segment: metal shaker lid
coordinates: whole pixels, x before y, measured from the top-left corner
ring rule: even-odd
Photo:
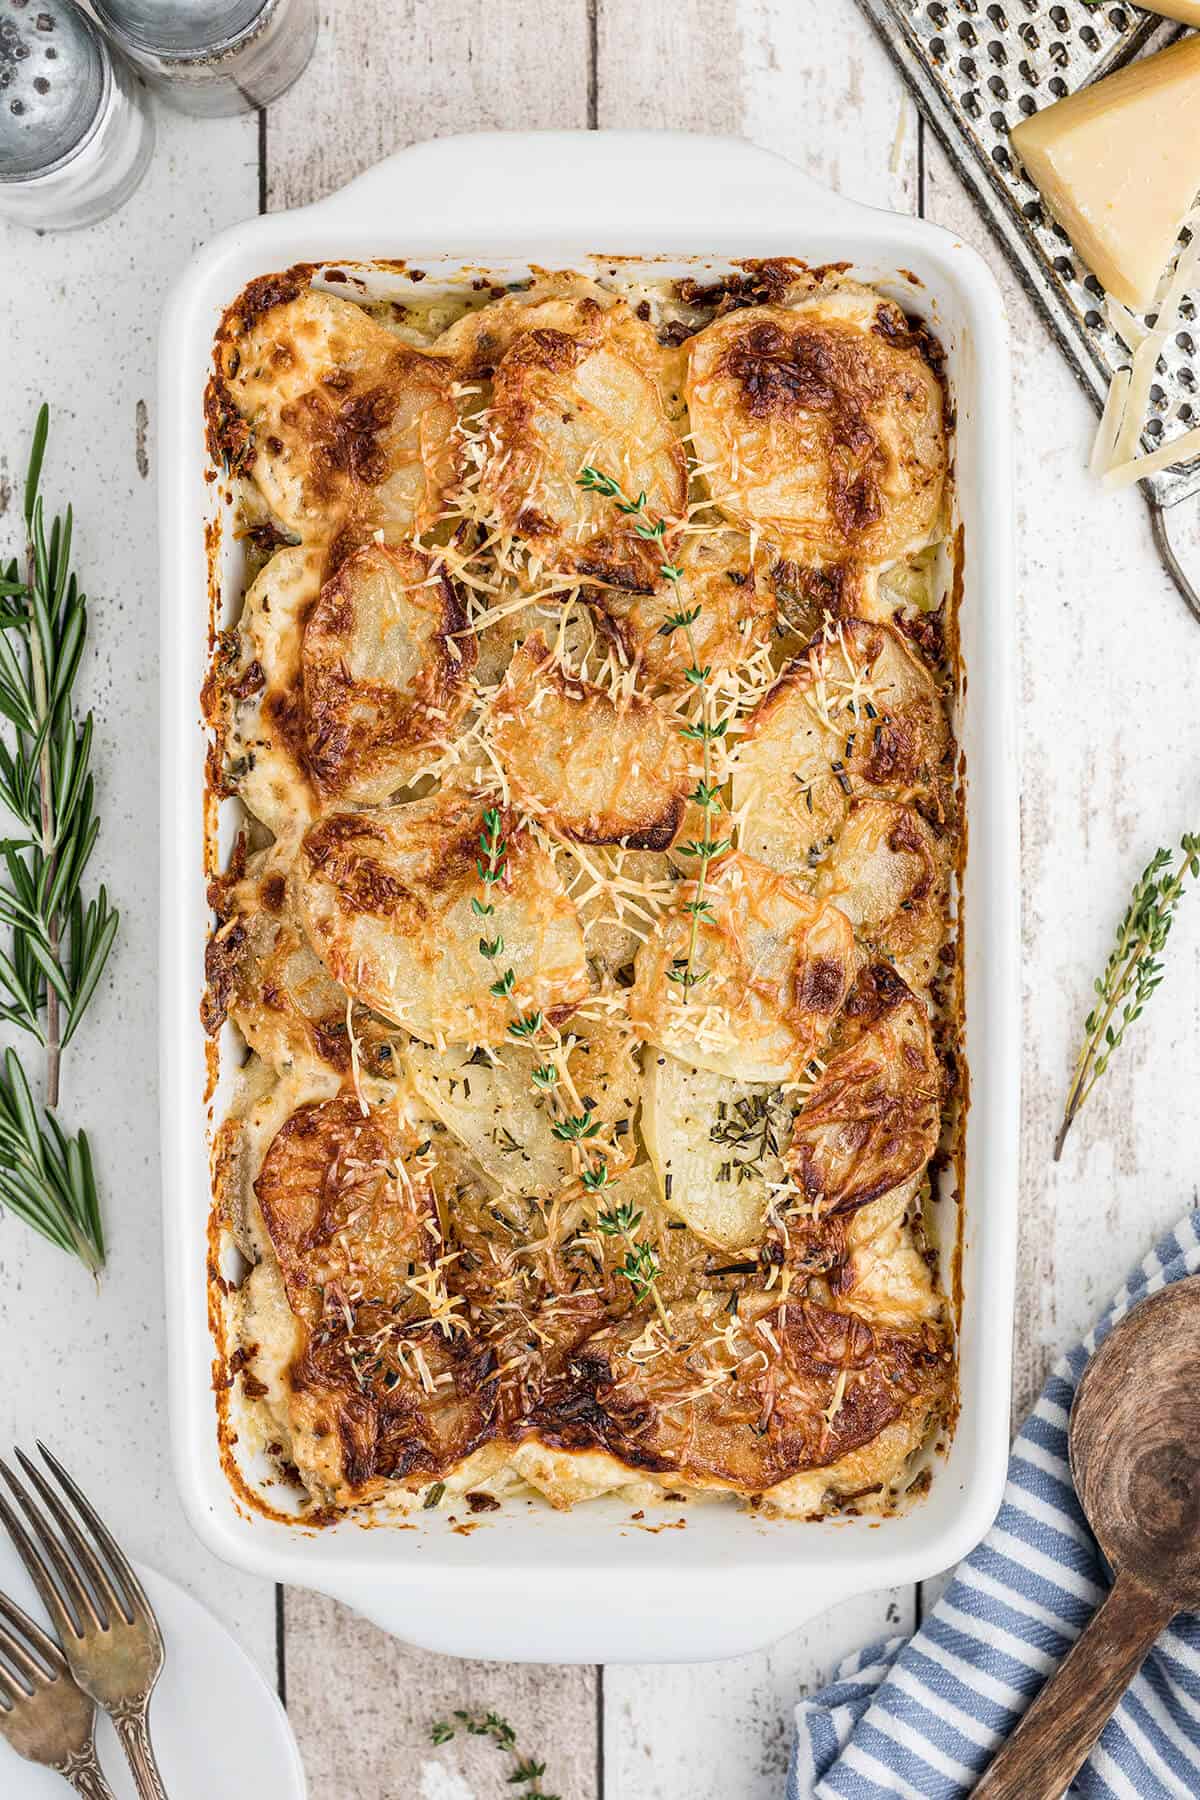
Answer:
[[[70,156],[87,136],[100,113],[109,76],[108,58],[93,27],[69,0],[0,0],[0,181],[18,181],[41,174]]]
[[[265,0],[204,0],[203,5],[187,0],[92,0],[101,21],[132,46],[169,58],[189,58],[224,48],[252,27],[264,8]]]

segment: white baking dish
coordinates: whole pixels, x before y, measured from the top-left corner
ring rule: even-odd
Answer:
[[[327,200],[303,210],[250,220],[201,251],[178,281],[164,315],[161,342],[162,739],[162,1119],[170,1399],[177,1477],[194,1529],[223,1558],[270,1578],[328,1591],[415,1644],[468,1656],[557,1661],[636,1661],[727,1657],[759,1647],[853,1592],[914,1581],[954,1562],[983,1534],[999,1501],[1007,1451],[1017,1177],[1018,1061],[1018,778],[1012,718],[1011,397],[1006,326],[996,284],[976,252],[927,222],[866,209],[817,188],[791,165],[738,141],[670,134],[545,134],[470,136],[422,145],[396,155]],[[297,1529],[238,1505],[218,1459],[206,1287],[210,1109],[203,1101],[206,1051],[198,1014],[207,923],[200,837],[206,741],[197,701],[208,658],[205,528],[221,502],[206,465],[201,402],[219,315],[250,278],[294,263],[405,258],[436,276],[466,262],[521,273],[526,263],[578,267],[607,254],[666,259],[661,272],[697,256],[722,269],[735,257],[795,254],[811,262],[842,261],[928,320],[945,345],[957,417],[957,497],[964,535],[962,629],[967,686],[958,724],[966,762],[970,852],[965,882],[967,1054],[972,1077],[962,1262],[961,1415],[949,1454],[937,1461],[930,1495],[897,1518],[768,1523],[727,1504],[688,1504],[685,1529],[650,1533],[630,1523],[628,1506],[602,1500],[568,1514],[512,1503],[461,1536],[438,1514],[416,1514],[416,1529]]]

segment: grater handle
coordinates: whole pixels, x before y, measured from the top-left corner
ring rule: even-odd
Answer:
[[[1150,511],[1153,536],[1162,564],[1172,579],[1193,617],[1200,623],[1200,594],[1180,562],[1169,537],[1166,519],[1167,508],[1153,497],[1148,497],[1148,503]]]

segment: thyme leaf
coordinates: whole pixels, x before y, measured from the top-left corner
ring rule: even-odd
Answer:
[[[659,629],[659,635],[671,636],[678,631],[684,632],[691,661],[684,674],[687,683],[700,699],[700,715],[681,729],[681,736],[702,746],[703,774],[692,798],[702,811],[703,834],[683,852],[698,859],[693,903],[687,908],[691,916],[687,957],[667,972],[670,981],[681,988],[685,1004],[692,989],[704,980],[708,972],[697,966],[700,920],[711,910],[703,899],[710,863],[729,846],[729,840],[716,838],[713,828],[714,814],[721,809],[720,784],[713,780],[712,745],[726,736],[728,720],[715,721],[712,715],[711,665],[700,664],[693,628],[702,614],[702,606],[684,604],[680,586],[684,570],[673,561],[663,560],[659,572],[672,588],[676,607]],[[637,536],[663,544],[667,520],[650,516],[645,490],[631,501],[613,477],[587,464],[578,476],[578,486],[613,499],[621,513],[635,517]]]
[[[504,1784],[511,1788],[524,1787],[524,1795],[514,1796],[514,1800],[561,1800],[560,1796],[544,1792],[539,1785],[547,1767],[543,1760],[518,1753],[516,1732],[509,1722],[492,1709],[484,1712],[456,1708],[449,1719],[435,1721],[430,1729],[430,1740],[436,1746],[442,1746],[453,1740],[460,1730],[471,1736],[489,1739],[498,1751],[513,1758],[513,1767]]]

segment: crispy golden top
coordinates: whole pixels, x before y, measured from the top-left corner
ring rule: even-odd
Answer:
[[[319,1506],[457,1485],[504,1493],[518,1479],[560,1504],[624,1485],[723,1490],[805,1514],[849,1498],[890,1505],[909,1480],[910,1459],[953,1406],[953,1338],[928,1233],[928,1163],[946,1136],[942,1042],[952,1046],[956,963],[949,922],[956,851],[955,757],[940,650],[947,622],[932,555],[945,522],[942,387],[931,342],[870,291],[780,260],[705,285],[545,275],[521,289],[362,305],[314,288],[304,268],[252,284],[224,320],[209,398],[210,444],[241,481],[252,573],[239,626],[220,641],[207,694],[224,791],[239,795],[255,823],[213,886],[205,1024],[233,1023],[253,1054],[220,1157],[221,1196],[252,1269],[237,1299],[243,1392]]]

